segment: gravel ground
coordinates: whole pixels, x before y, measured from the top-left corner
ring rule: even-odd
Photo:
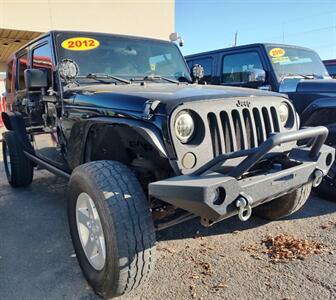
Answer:
[[[202,228],[197,219],[158,233],[158,258],[155,272],[151,280],[135,292],[119,299],[212,299],[336,299],[336,225],[323,229],[325,224],[336,221],[336,202],[329,202],[312,195],[303,210],[282,221],[269,222],[255,217],[244,224],[234,217],[209,228]],[[33,184],[27,188],[13,190],[7,184],[3,171],[3,165],[0,158],[0,299],[99,299],[93,292],[84,279],[76,259],[69,234],[66,216],[66,182],[43,170],[36,171]],[[312,256],[306,259],[279,263],[272,263],[265,253],[258,251],[242,251],[240,247],[257,244],[261,248],[260,243],[263,237],[269,234],[275,235],[283,233],[292,234],[300,238],[313,240],[327,244],[331,250],[324,254]]]

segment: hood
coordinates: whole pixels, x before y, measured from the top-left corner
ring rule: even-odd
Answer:
[[[332,79],[311,79],[307,80],[302,80],[298,83],[296,91],[299,92],[303,92],[307,93],[311,92],[318,93],[336,93],[336,80]]]
[[[219,99],[237,97],[283,96],[279,94],[253,89],[230,87],[224,87],[208,85],[184,84],[174,84],[166,83],[162,84],[156,83],[146,83],[143,85],[139,84],[123,85],[108,85],[104,84],[94,85],[87,85],[69,89],[64,93],[64,97],[72,100],[72,104],[83,106],[96,106],[120,110],[143,111],[146,101],[151,100],[158,100],[169,110],[184,102],[203,100]]]

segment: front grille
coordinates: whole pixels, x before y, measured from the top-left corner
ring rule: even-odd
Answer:
[[[220,111],[219,113],[209,112],[207,116],[209,129],[211,137],[213,157],[215,157],[221,154],[257,147],[269,137],[272,133],[280,131],[277,113],[275,107],[271,106],[272,107],[252,108],[254,109],[245,108],[241,110],[234,109],[230,111]]]

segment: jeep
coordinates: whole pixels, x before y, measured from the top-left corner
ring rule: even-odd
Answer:
[[[6,176],[10,185],[15,188],[30,185],[35,167],[43,168],[68,179],[68,220],[75,252],[84,275],[97,294],[107,298],[123,295],[142,284],[154,270],[156,232],[196,217],[207,227],[235,214],[244,222],[254,213],[269,219],[278,219],[293,213],[303,206],[309,195],[312,186],[317,186],[328,171],[334,158],[334,149],[323,144],[329,132],[324,126],[299,130],[298,118],[291,102],[283,95],[263,91],[195,84],[201,74],[201,68],[193,68],[193,79],[178,47],[175,42],[136,37],[84,32],[52,31],[31,42],[14,54],[8,62],[6,99],[11,110],[2,114],[7,131],[3,135],[3,153]],[[302,146],[297,146],[297,141],[303,141]]]
[[[260,89],[283,93],[287,95],[293,104],[301,119],[301,127],[322,125],[327,127],[330,133],[325,143],[336,148],[336,81],[331,79],[318,54],[311,49],[295,46],[276,44],[253,44],[222,49],[186,56],[187,63],[191,67],[195,65],[202,65],[204,69],[204,78],[199,82],[225,86],[233,86]],[[323,196],[330,200],[336,201],[336,163],[334,163],[317,191]]]

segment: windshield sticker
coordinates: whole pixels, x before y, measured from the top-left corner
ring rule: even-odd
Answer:
[[[152,64],[154,63],[150,64],[151,71],[155,71],[156,69],[156,64]]]
[[[283,57],[285,54],[286,53],[284,49],[280,48],[274,48],[269,51],[269,55],[274,58]]]
[[[278,63],[280,65],[292,65],[299,64],[312,63],[312,59],[310,58],[296,58],[298,57],[292,58],[294,57],[289,58],[288,56],[284,56],[286,57],[272,58],[272,62],[274,63]]]
[[[100,45],[99,41],[92,38],[84,37],[75,37],[63,41],[61,45],[63,48],[68,50],[75,51],[85,51],[92,50],[96,48]]]
[[[290,58],[287,56],[283,56],[281,57],[273,57],[272,60],[273,63],[281,63],[279,64],[283,63],[287,63],[290,62]]]

